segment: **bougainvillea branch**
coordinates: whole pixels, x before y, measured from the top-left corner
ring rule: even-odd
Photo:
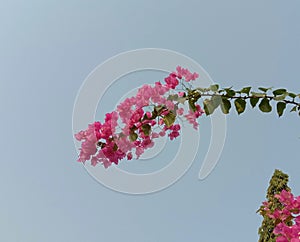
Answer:
[[[251,92],[251,87],[245,87],[238,91],[231,88],[233,87],[220,89],[218,84],[214,84],[207,88],[193,87],[192,82],[200,76],[196,73],[193,73],[188,70],[178,66],[175,71],[169,74],[164,80],[164,82],[157,82],[153,85],[145,85],[139,88],[137,95],[127,99],[118,105],[116,110],[106,114],[104,123],[96,122],[88,125],[88,128],[79,132],[75,136],[77,140],[82,142],[78,162],[84,162],[90,160],[93,167],[99,163],[103,164],[105,168],[109,167],[112,163],[117,164],[121,160],[125,158],[131,160],[134,156],[138,159],[143,154],[146,149],[153,147],[155,139],[166,135],[172,140],[179,136],[181,127],[178,122],[178,118],[183,119],[192,125],[196,130],[199,126],[197,119],[204,114],[211,115],[219,106],[224,114],[228,114],[231,108],[231,102],[233,102],[238,115],[245,111],[247,101],[250,100],[251,107],[255,107],[258,103],[259,109],[263,112],[272,112],[272,107],[269,103],[273,101],[277,102],[277,113],[281,117],[288,104],[292,107],[290,111],[296,111],[300,116],[300,94],[295,94],[284,89],[275,89],[270,96],[271,88],[266,88],[260,87],[258,92]],[[197,102],[204,97],[202,108]],[[188,103],[188,109],[183,108],[185,103]]]
[[[193,90],[189,90],[190,93],[193,94],[193,101],[197,102],[199,98],[204,97],[210,97],[210,99],[205,99],[203,103],[206,115],[209,115],[213,113],[215,109],[221,106],[222,111],[224,114],[228,114],[230,110],[231,106],[231,101],[234,100],[234,105],[238,114],[244,113],[246,106],[247,102],[245,101],[249,100],[253,109],[258,103],[259,109],[263,112],[272,112],[272,107],[270,104],[271,101],[277,102],[277,113],[281,117],[288,104],[292,107],[290,111],[293,112],[298,112],[300,116],[300,105],[299,101],[300,97],[300,94],[295,94],[284,89],[283,88],[279,89],[273,90],[270,96],[271,88],[258,87],[259,91],[253,92],[255,91],[250,92],[252,88],[250,87],[245,87],[240,90],[233,90],[232,87],[220,89],[218,84],[214,84],[207,88],[197,88]]]

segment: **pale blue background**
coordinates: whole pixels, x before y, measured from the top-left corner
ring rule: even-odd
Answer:
[[[143,196],[124,195],[107,189],[90,177],[81,165],[75,162],[77,154],[73,143],[71,125],[73,103],[80,86],[85,78],[98,64],[121,52],[137,48],[154,47],[171,49],[192,57],[206,69],[215,81],[224,86],[266,86],[285,87],[299,93],[300,19],[298,0],[280,1],[237,1],[80,1],[0,1],[0,95],[1,125],[0,214],[0,242],[94,242],[98,241],[127,242],[215,242],[219,241],[238,242],[252,242],[258,240],[257,231],[262,219],[254,213],[264,198],[269,179],[275,168],[280,168],[291,176],[290,184],[295,194],[300,194],[299,166],[299,151],[300,139],[299,118],[294,114],[286,113],[285,117],[278,119],[275,113],[264,115],[257,111],[248,109],[240,118],[233,111],[228,117],[228,130],[227,141],[219,163],[211,175],[204,181],[196,180],[202,160],[201,154],[184,177],[171,187],[161,192]],[[203,118],[201,122],[203,132],[202,147],[208,147],[205,130],[209,128],[209,119]]]

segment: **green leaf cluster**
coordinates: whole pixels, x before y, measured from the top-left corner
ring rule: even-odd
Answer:
[[[198,88],[194,90],[189,90],[188,98],[191,110],[195,110],[195,102],[201,97],[206,97],[203,102],[204,112],[205,110],[206,115],[210,115],[220,106],[223,113],[228,114],[230,110],[233,105],[238,115],[242,114],[246,110],[247,102],[249,101],[252,108],[258,107],[259,110],[264,113],[270,113],[273,109],[271,103],[272,101],[276,102],[276,110],[279,117],[283,115],[286,108],[288,104],[293,106],[290,112],[298,112],[300,117],[300,104],[298,99],[300,98],[300,94],[292,93],[283,88],[277,89],[272,91],[271,87],[259,87],[258,90],[260,91],[251,91],[252,88],[250,86],[241,88],[240,90],[233,90],[232,87],[220,89],[218,84],[214,84],[207,88]],[[194,93],[197,93],[197,96],[195,97]],[[273,94],[270,94],[271,90]],[[231,103],[233,100],[233,104]]]

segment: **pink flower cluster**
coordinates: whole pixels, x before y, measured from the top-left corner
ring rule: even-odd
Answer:
[[[183,79],[187,82],[194,80],[196,80],[199,76],[199,74],[197,73],[192,73],[187,69],[181,68],[183,67],[178,66],[176,69],[176,71],[171,73],[166,79],[165,77],[165,81],[168,87],[174,90],[179,83],[178,79]]]
[[[283,190],[280,194],[274,195],[280,202],[283,206],[282,210],[277,209],[272,212],[269,208],[269,204],[266,202],[263,203],[264,209],[269,217],[275,221],[276,226],[273,233],[279,237],[276,237],[276,242],[300,242],[300,196],[294,198],[293,194],[285,190]],[[290,226],[288,225],[289,221],[290,222],[294,223]]]
[[[204,115],[204,112],[200,106],[200,105],[197,104],[195,105],[196,109],[193,113],[193,111],[189,110],[188,114],[184,115],[184,116],[188,121],[191,125],[192,124],[195,129],[197,129],[199,125],[197,121],[197,117],[198,119],[203,113]]]
[[[196,110],[190,111],[184,115],[184,109],[178,107],[179,103],[174,100],[168,98],[167,94],[178,86],[181,81],[189,82],[196,79],[199,75],[181,67],[177,67],[175,72],[170,73],[165,79],[165,83],[155,82],[155,86],[145,85],[140,88],[135,96],[127,99],[118,105],[116,111],[106,114],[105,123],[96,122],[89,124],[87,129],[74,135],[77,140],[82,142],[78,162],[84,162],[90,160],[93,167],[99,163],[103,164],[106,169],[113,163],[117,164],[122,159],[126,157],[130,161],[133,157],[133,151],[137,159],[143,154],[146,149],[153,147],[155,138],[162,137],[166,135],[172,140],[180,135],[180,125],[174,123],[177,116],[184,116],[197,130],[198,124],[196,121],[204,112],[199,105],[195,104]],[[185,92],[178,92],[177,97],[185,97]],[[155,132],[155,126],[159,128],[159,132]],[[147,111],[150,107],[154,109],[150,111]],[[117,128],[121,129],[118,133]],[[117,122],[121,121],[121,125]]]

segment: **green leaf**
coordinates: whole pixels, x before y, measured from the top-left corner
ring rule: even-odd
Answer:
[[[288,97],[289,96],[293,98],[295,98],[297,95],[293,93],[288,93]]]
[[[212,103],[214,107],[215,110],[219,105],[220,105],[222,100],[221,96],[217,95],[213,96],[211,98]]]
[[[284,111],[286,107],[286,103],[284,102],[278,102],[277,105],[277,112],[280,118],[282,116]]]
[[[130,141],[132,141],[132,142],[136,140],[138,137],[138,135],[134,132],[130,132],[130,136],[129,134]]]
[[[231,102],[226,98],[222,98],[221,107],[221,109],[224,114],[228,114],[231,107]]]
[[[287,95],[287,93],[284,94],[279,96],[275,96],[273,99],[277,101],[279,101],[284,100]]]
[[[249,95],[251,88],[252,87],[246,87],[242,88],[243,89],[239,92],[244,93],[248,95]]]
[[[280,95],[281,95],[287,92],[287,90],[285,89],[276,89],[278,90],[274,90],[273,93],[275,96]]]
[[[259,98],[257,97],[253,97],[251,98],[250,99],[250,103],[253,109],[255,107],[259,100]]]
[[[214,92],[218,91],[219,87],[219,85],[217,84],[213,84],[215,85],[211,85],[209,88],[210,90]]]
[[[196,102],[191,99],[188,100],[189,104],[189,107],[191,111],[195,112],[196,110],[195,103]]]
[[[297,106],[295,106],[289,111],[292,112],[296,112],[297,110]]]
[[[266,92],[271,89],[271,87],[269,88],[259,87],[258,89],[264,92]]]
[[[215,95],[210,98],[212,99],[205,99],[203,102],[204,106],[204,110],[207,116],[208,115],[209,115],[213,113],[217,107],[221,104],[222,100],[221,96],[217,95]]]
[[[142,130],[145,135],[148,136],[149,136],[149,135],[151,132],[151,126],[148,124],[143,124],[142,126]]]
[[[245,110],[246,105],[246,101],[244,99],[240,98],[239,98],[234,101],[234,102],[236,109],[236,110],[238,113],[239,114],[243,113]]]
[[[207,116],[213,113],[214,109],[214,107],[213,102],[209,99],[205,99],[203,102],[204,110]]]
[[[229,89],[225,89],[226,91],[226,95],[229,97],[234,97],[236,93],[235,92],[234,90]]]
[[[269,103],[269,99],[267,98],[263,98],[260,103],[259,105],[259,109],[263,112],[271,112],[272,110],[272,108],[270,104]]]
[[[267,95],[264,93],[251,92],[252,96],[257,97],[264,97]]]
[[[178,100],[178,95],[176,94],[172,95],[172,94],[168,96],[167,100],[176,101]]]
[[[174,112],[173,111],[169,111],[169,113],[163,117],[164,122],[168,128],[169,127],[175,122],[176,119],[176,116]]]

